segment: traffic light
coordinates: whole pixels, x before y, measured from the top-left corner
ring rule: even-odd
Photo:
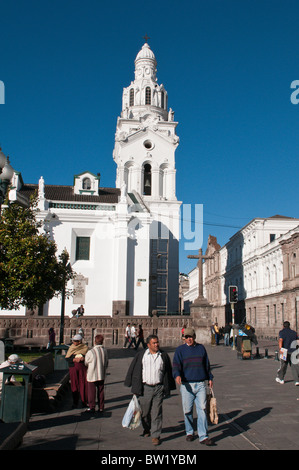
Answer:
[[[229,286],[229,303],[237,303],[238,299],[238,287],[236,286]]]

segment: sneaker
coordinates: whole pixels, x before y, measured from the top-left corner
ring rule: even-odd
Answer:
[[[89,407],[84,411],[87,413],[91,413],[91,414],[95,413],[95,408],[91,408]]]
[[[186,438],[187,443],[188,442],[192,442],[194,440],[194,436],[192,435],[187,435]]]
[[[279,384],[284,384],[284,380],[282,380],[277,377],[276,378],[276,382],[281,383]]]
[[[297,382],[296,381],[295,386],[299,386],[299,382]]]

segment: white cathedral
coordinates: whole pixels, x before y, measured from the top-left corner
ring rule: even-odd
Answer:
[[[43,230],[56,242],[59,255],[65,247],[70,255],[70,261],[76,276],[67,287],[74,289],[74,296],[66,299],[65,314],[70,316],[82,303],[87,316],[114,315],[148,316],[154,310],[165,313],[178,311],[179,271],[179,249],[180,203],[176,197],[175,151],[179,143],[172,109],[168,107],[168,95],[163,85],[158,84],[156,74],[157,61],[154,54],[146,41],[135,60],[135,78],[128,87],[123,90],[121,114],[117,119],[113,157],[116,167],[116,188],[102,187],[99,174],[94,174],[88,171],[74,176],[73,186],[47,185],[42,176],[37,184],[23,184],[21,173],[15,173],[10,198],[27,196],[38,190],[38,218],[43,221]],[[61,298],[53,298],[42,308],[41,315],[48,316],[60,314]],[[12,313],[19,315],[27,314],[24,308]]]

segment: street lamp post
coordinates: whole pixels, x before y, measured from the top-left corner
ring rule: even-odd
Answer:
[[[69,262],[68,263],[68,258],[64,257],[63,258],[62,262],[64,267],[63,278],[63,284],[61,294],[61,308],[60,329],[60,334],[59,343],[60,345],[64,344],[64,336],[65,316],[65,303],[66,291],[67,275],[67,271],[71,270],[71,266]]]
[[[59,345],[65,344],[64,343],[64,328],[65,310],[65,294],[66,284],[65,277],[64,275],[63,282],[63,286],[61,294],[61,313],[60,326],[60,330]]]

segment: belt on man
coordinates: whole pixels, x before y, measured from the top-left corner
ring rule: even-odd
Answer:
[[[144,385],[146,385],[150,387],[154,387],[158,385],[163,385],[160,383],[154,384],[150,384],[144,383]]]

